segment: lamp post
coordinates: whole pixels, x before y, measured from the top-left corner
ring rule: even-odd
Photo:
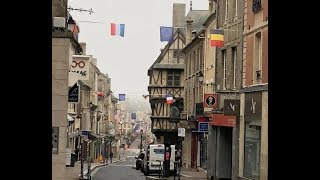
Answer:
[[[142,153],[142,141],[143,129],[140,130],[140,137],[141,135],[140,139],[141,137],[140,146],[140,153]]]
[[[110,143],[110,162],[112,163],[113,152],[112,151],[112,142],[114,135],[114,130],[112,127],[109,131],[110,137],[109,135]]]
[[[110,161],[112,164],[112,155],[113,157],[112,148],[112,136],[108,137],[110,138]]]
[[[124,123],[121,122],[119,123],[121,127],[120,130],[120,142],[119,155],[119,160],[122,158],[120,158],[122,143],[121,139],[122,135],[122,124]],[[124,154],[124,153],[123,152],[123,154]]]

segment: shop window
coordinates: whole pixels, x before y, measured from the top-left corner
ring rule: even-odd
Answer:
[[[244,162],[244,171],[243,173],[245,177],[252,179],[259,179],[260,171],[260,157],[261,137],[261,126],[255,125],[251,125],[250,123],[246,123],[245,131],[245,135]]]

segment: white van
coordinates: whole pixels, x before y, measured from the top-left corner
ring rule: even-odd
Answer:
[[[160,169],[160,164],[163,166],[165,148],[164,144],[156,144],[152,145],[149,145],[145,147],[145,153],[146,153],[145,157],[143,161],[141,170],[146,176],[153,173],[159,173]],[[170,166],[170,174],[175,172],[174,171],[175,151],[175,145],[171,145],[171,149]]]

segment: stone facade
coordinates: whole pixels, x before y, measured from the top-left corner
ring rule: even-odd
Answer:
[[[66,164],[66,154],[67,132],[67,127],[68,123],[67,119],[68,99],[68,80],[69,60],[75,50],[72,44],[72,37],[53,37],[52,40],[52,128],[58,128],[59,132],[57,140],[58,142],[58,152],[52,154],[52,179],[58,180],[60,179],[64,179],[64,176]]]
[[[263,180],[268,180],[268,0],[259,1],[257,0],[244,0],[244,9],[243,48],[243,67],[241,97],[241,111],[240,122],[239,167],[239,176],[242,177]],[[256,112],[252,111],[251,113],[256,114],[258,111],[258,119],[252,120],[246,111],[246,108],[255,107],[256,103],[260,103],[259,109],[255,109]],[[255,126],[257,137],[254,142],[249,141],[250,138],[246,137],[246,133],[252,136],[250,131],[246,130],[246,123],[251,129]],[[253,97],[250,104],[248,100],[252,93],[261,94],[258,99]],[[246,149],[245,143],[258,144],[256,148],[252,149],[250,148]],[[252,166],[246,157],[250,157],[254,162],[250,162],[253,164],[259,164],[255,166]],[[251,151],[256,151],[256,155],[250,155]]]

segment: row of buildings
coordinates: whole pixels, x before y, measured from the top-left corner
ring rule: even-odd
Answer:
[[[185,17],[186,4],[173,4],[173,20],[172,25],[174,29],[173,40],[166,45],[148,71],[149,80],[149,100],[152,111],[151,116],[151,130],[157,137],[159,143],[167,143],[179,145],[181,141],[177,133],[177,128],[185,128],[185,135],[182,142],[183,159],[183,166],[198,169],[206,169],[209,177],[213,178],[244,179],[257,179],[264,180],[268,179],[268,0],[209,0],[208,10],[192,10],[192,6]],[[210,46],[212,30],[223,30],[224,47]],[[175,102],[170,105],[166,103],[166,94],[173,94]],[[180,113],[179,117],[172,118],[172,107],[177,107]],[[207,102],[212,99],[213,105]]]
[[[127,124],[123,124],[124,118],[121,117],[122,111],[117,98],[113,94],[111,90],[111,79],[108,75],[101,72],[97,66],[97,60],[94,56],[86,54],[86,43],[78,43],[78,37],[80,30],[78,25],[67,10],[67,0],[54,0],[52,3],[52,15],[53,19],[52,36],[52,179],[59,180],[66,179],[66,165],[70,164],[67,158],[72,150],[78,155],[78,160],[82,158],[87,162],[100,161],[99,157],[109,158],[110,151],[113,153],[113,157],[117,157],[121,154],[119,152],[123,144],[126,132],[123,126],[127,128]]]

